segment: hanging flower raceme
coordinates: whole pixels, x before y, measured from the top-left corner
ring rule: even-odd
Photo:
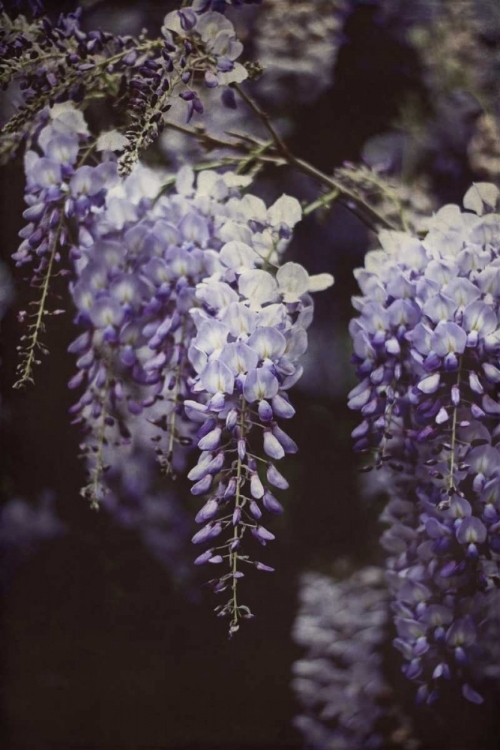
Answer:
[[[102,478],[106,465],[101,459],[103,448],[111,438],[127,444],[130,432],[125,423],[128,417],[150,410],[149,418],[168,434],[165,454],[157,443],[156,450],[166,469],[170,470],[174,445],[190,439],[180,431],[178,420],[182,401],[189,393],[187,379],[192,373],[187,357],[187,348],[196,329],[189,311],[195,300],[194,291],[197,283],[213,271],[221,241],[215,235],[215,217],[231,194],[224,177],[211,173],[215,182],[220,182],[218,199],[210,199],[201,187],[194,194],[192,169],[181,170],[177,182],[178,192],[155,200],[160,190],[160,177],[150,170],[139,168],[107,196],[104,210],[95,216],[91,229],[92,242],[78,250],[76,264],[78,280],[71,289],[78,311],[76,322],[86,329],[69,348],[78,356],[78,372],[69,387],[87,386],[72,410],[76,422],[84,422],[88,435],[94,435],[83,448],[90,458],[91,481],[85,492],[95,507],[103,493]],[[160,416],[152,408],[159,400],[164,404],[163,412]]]
[[[498,313],[500,294],[500,215],[496,213],[499,191],[493,185],[475,184],[464,198],[465,213],[456,206],[445,206],[432,219],[423,241],[403,233],[385,232],[379,237],[383,248],[367,254],[365,267],[356,273],[363,295],[353,301],[361,316],[351,323],[355,362],[361,382],[350,394],[350,407],[361,411],[364,421],[354,430],[357,450],[375,451],[376,465],[394,473],[394,495],[383,517],[391,526],[382,539],[391,556],[389,560],[398,634],[396,644],[404,655],[406,675],[421,683],[419,698],[433,701],[441,681],[456,677],[463,683],[464,697],[476,702],[482,699],[469,683],[470,663],[478,646],[478,630],[488,593],[498,578],[500,515],[498,431],[500,371],[498,367],[500,340]]]
[[[221,270],[199,284],[195,293],[199,307],[192,311],[198,331],[187,354],[195,371],[190,390],[198,398],[185,401],[187,414],[202,421],[198,436],[199,460],[188,476],[194,481],[192,494],[204,497],[205,503],[195,519],[203,526],[192,539],[195,544],[209,543],[210,547],[197,558],[197,564],[209,563],[224,566],[224,573],[210,581],[215,592],[230,591],[230,600],[216,609],[219,615],[230,617],[230,634],[237,632],[239,618],[252,617],[247,607],[237,602],[237,582],[244,576],[240,563],[250,564],[261,570],[272,570],[268,566],[249,557],[244,546],[249,536],[264,546],[275,537],[264,524],[264,513],[279,514],[284,510],[275,496],[276,489],[286,489],[288,484],[274,464],[286,455],[297,451],[297,445],[278,424],[295,413],[286,392],[299,380],[303,368],[297,363],[307,346],[306,330],[312,319],[312,302],[309,292],[326,288],[334,281],[328,274],[312,278],[298,263],[284,263],[275,274],[262,268],[262,258],[252,245],[233,239],[222,246],[219,255]],[[280,210],[288,209],[292,217],[299,206],[294,199],[284,198]],[[277,210],[277,203],[270,213]]]
[[[236,603],[236,582],[242,574],[238,560],[250,561],[241,551],[241,537],[251,534],[264,546],[274,535],[259,522],[264,510],[279,514],[283,509],[271,491],[289,486],[273,462],[298,449],[277,422],[295,414],[286,392],[303,372],[297,360],[307,347],[306,330],[313,316],[310,292],[327,288],[334,280],[327,273],[312,278],[298,263],[286,263],[274,271],[301,215],[299,201],[284,195],[268,209],[261,199],[238,191],[249,179],[229,173],[202,172],[195,183],[193,170],[186,166],[177,174],[176,191],[153,200],[160,189],[153,172],[140,168],[107,195],[104,210],[95,214],[88,231],[93,240],[75,252],[78,280],[71,289],[78,311],[76,321],[86,329],[69,348],[78,356],[78,372],[69,385],[86,389],[71,411],[86,426],[87,438],[83,448],[87,455],[91,481],[84,491],[95,507],[103,495],[102,478],[108,468],[105,458],[109,441],[127,443],[131,434],[123,416],[142,413],[167,434],[169,463],[174,445],[189,439],[189,424],[202,422],[196,441],[202,452],[196,467],[190,473],[194,495],[210,495],[196,519],[205,526],[193,538],[197,544],[230,533],[230,539],[200,556],[196,562],[229,562],[230,573],[213,582],[217,591],[232,586],[233,596],[221,613],[230,615],[232,632],[236,631],[238,618],[249,611]],[[189,419],[187,433],[180,433],[180,417]],[[265,465],[265,478],[258,470],[260,463]],[[257,561],[256,567],[265,570],[269,567]]]
[[[28,221],[19,234],[23,241],[13,257],[18,267],[34,263],[31,284],[41,291],[35,310],[27,316],[28,333],[22,337],[21,360],[18,368],[19,378],[15,386],[20,386],[32,380],[32,370],[39,352],[47,351],[39,339],[44,327],[44,317],[50,313],[47,305],[51,282],[56,275],[68,272],[67,268],[56,270],[72,240],[71,234],[75,234],[81,243],[88,241],[87,225],[93,212],[103,206],[105,193],[117,180],[116,164],[110,161],[91,166],[81,164],[83,150],[88,148],[89,132],[82,114],[67,103],[42,112],[32,146],[25,154],[26,191],[25,200],[28,205],[22,216]]]
[[[85,384],[85,390],[71,411],[84,425],[88,436],[83,448],[88,458],[90,481],[84,492],[95,508],[104,494],[103,477],[107,470],[106,447],[110,440],[127,443],[133,428],[128,417],[142,413],[167,434],[166,464],[170,465],[174,446],[188,440],[190,428],[184,418],[205,421],[204,434],[214,424],[215,435],[228,418],[233,438],[238,431],[239,470],[252,473],[252,495],[274,513],[282,507],[258,477],[256,456],[243,463],[254,410],[263,430],[263,447],[270,461],[267,471],[270,484],[286,488],[286,481],[271,463],[296,447],[275,420],[294,413],[285,392],[302,374],[296,360],[306,348],[306,330],[313,312],[307,291],[326,287],[333,281],[329,275],[311,278],[299,264],[284,264],[275,276],[261,267],[278,261],[301,214],[297,200],[284,196],[268,209],[261,200],[250,195],[241,196],[237,187],[248,183],[248,178],[206,171],[194,183],[194,172],[186,166],[178,173],[175,192],[152,200],[160,185],[148,170],[139,169],[107,195],[104,210],[95,214],[88,231],[93,240],[78,249],[76,264],[78,280],[71,290],[78,309],[77,322],[86,329],[69,348],[78,356],[79,371],[70,384],[73,388]],[[225,453],[218,450],[209,435],[198,443],[204,454],[190,476],[200,475],[194,489],[195,495],[209,491],[213,476],[225,468]],[[264,544],[273,535],[255,521],[250,530]],[[249,525],[237,519],[234,534]],[[215,459],[207,473],[204,468],[209,456]],[[260,511],[256,500],[252,505],[255,520]],[[196,540],[200,541],[213,527],[212,523]],[[156,442],[156,451],[163,457],[161,446]],[[235,518],[243,512],[243,499]],[[234,476],[228,493],[237,481]]]

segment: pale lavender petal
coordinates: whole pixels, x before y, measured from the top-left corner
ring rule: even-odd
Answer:
[[[266,367],[250,370],[245,379],[243,394],[246,400],[250,403],[264,399],[269,399],[273,397],[277,394],[279,386],[278,380]]]
[[[430,394],[435,393],[439,386],[440,380],[440,373],[435,373],[425,377],[419,382],[417,387],[421,391],[426,394]]]
[[[295,413],[295,410],[288,400],[278,393],[272,400],[272,407],[275,414],[279,417],[287,419],[293,417]]]
[[[218,350],[222,350],[227,342],[229,331],[228,327],[219,321],[213,320],[206,320],[201,324],[193,344],[199,349],[209,355]]]
[[[273,328],[267,327],[258,327],[252,334],[248,340],[248,344],[258,355],[260,359],[277,359],[285,352],[286,346],[286,339],[280,332]]]
[[[212,451],[219,447],[222,431],[221,427],[216,427],[198,441],[198,447],[202,450]]]
[[[461,544],[477,543],[477,542],[481,543],[485,541],[487,536],[487,530],[483,523],[477,518],[473,516],[465,517],[458,527],[456,534],[457,539]]]
[[[203,387],[208,393],[213,394],[221,393],[232,394],[234,389],[234,377],[228,366],[219,360],[214,360],[208,363],[200,375],[200,382]]]
[[[219,506],[217,502],[214,498],[210,498],[200,510],[195,517],[195,521],[198,523],[205,523],[213,518],[217,513],[219,509]]]
[[[278,488],[284,490],[288,489],[289,485],[287,481],[279,471],[275,468],[273,464],[269,463],[267,469],[267,479],[269,483]]]
[[[460,354],[464,352],[467,341],[467,336],[464,330],[454,322],[448,322],[440,321],[437,325],[431,337],[431,347],[439,356],[444,357],[449,354]]]
[[[229,329],[231,334],[236,337],[246,334],[250,334],[255,330],[257,323],[257,314],[251,310],[247,306],[242,303],[236,302],[232,302],[225,311],[222,317],[222,321]]]
[[[270,512],[277,515],[282,514],[284,510],[281,504],[267,489],[263,498],[263,504],[266,509]]]
[[[213,524],[209,523],[199,531],[192,537],[192,543],[197,544],[202,543],[216,537],[221,533],[222,527],[220,523]]]
[[[282,445],[277,439],[268,429],[264,431],[263,445],[265,453],[271,458],[277,460],[283,458],[285,452]]]
[[[257,367],[259,358],[257,353],[246,344],[239,342],[234,342],[225,345],[219,357],[220,361],[226,364],[231,371],[235,375],[247,373],[248,371]]]

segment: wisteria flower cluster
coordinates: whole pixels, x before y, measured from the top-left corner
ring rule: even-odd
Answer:
[[[44,317],[48,312],[46,302],[50,283],[55,275],[67,272],[60,265],[63,250],[68,250],[71,241],[70,224],[76,225],[79,241],[84,241],[88,234],[86,227],[94,210],[102,207],[106,190],[118,179],[116,163],[109,161],[94,166],[82,164],[81,157],[88,143],[89,130],[82,114],[68,104],[62,104],[40,114],[36,135],[33,139],[33,148],[26,151],[24,164],[27,177],[25,194],[26,208],[22,216],[27,222],[19,234],[23,241],[13,256],[17,266],[33,265],[31,284],[40,290],[40,301],[35,311],[23,314],[28,324],[28,333],[22,338],[18,386],[32,380],[32,370],[38,354],[46,351],[39,339],[44,327]]]
[[[196,443],[202,454],[189,475],[194,496],[206,496],[196,521],[205,524],[192,540],[196,543],[213,542],[195,563],[227,564],[229,570],[211,582],[217,592],[231,588],[231,599],[219,612],[231,616],[231,633],[237,630],[239,616],[250,616],[248,609],[236,601],[236,586],[241,577],[240,562],[251,562],[242,545],[243,536],[252,535],[262,546],[275,537],[260,521],[264,511],[279,513],[283,510],[270,488],[285,489],[288,483],[273,464],[298,448],[278,424],[295,413],[286,393],[303,372],[298,360],[307,347],[306,330],[312,319],[312,292],[327,288],[334,281],[328,273],[310,277],[300,263],[280,263],[295,224],[302,218],[298,200],[284,195],[269,208],[257,196],[240,194],[251,178],[229,172],[202,171],[196,180],[193,168],[183,167],[177,175],[174,192],[161,194],[161,175],[141,166],[123,181],[118,177],[116,158],[101,142],[102,160],[94,166],[76,163],[87,134],[84,118],[70,105],[62,105],[39,131],[25,160],[27,178],[28,224],[22,232],[23,242],[14,257],[19,265],[41,258],[35,272],[45,294],[52,265],[65,247],[74,267],[70,290],[77,312],[75,323],[84,330],[69,347],[76,356],[78,370],[69,387],[84,390],[71,410],[74,422],[84,427],[82,450],[86,457],[90,480],[83,493],[95,508],[104,497],[111,448],[131,445],[135,418],[151,423],[157,430],[151,439],[162,466],[171,473],[176,446]],[[26,357],[33,357],[37,340],[33,337]],[[256,568],[269,571],[269,566],[256,561]]]
[[[186,102],[188,119],[204,110],[195,84],[199,79],[209,88],[244,80],[247,76],[245,68],[236,61],[244,47],[236,38],[232,23],[222,13],[210,8],[214,3],[204,2],[168,14],[165,18],[161,37],[156,39],[125,37],[102,31],[83,31],[81,9],[59,17],[54,24],[40,9],[31,23],[22,14],[12,20],[1,5],[2,27],[0,34],[0,84],[4,90],[14,82],[22,93],[22,104],[2,129],[0,144],[0,158],[6,161],[29,135],[38,112],[48,105],[69,101],[84,107],[95,97],[109,96],[113,98],[115,107],[124,103],[128,117],[119,123],[124,138],[121,149],[120,171],[124,174],[131,170],[140,153],[156,139],[164,126],[163,117],[178,96]]]
[[[256,58],[265,66],[266,72],[260,85],[263,96],[272,103],[283,105],[299,101],[305,104],[313,102],[332,84],[334,64],[343,40],[343,26],[350,10],[350,4],[344,0],[300,0],[285,6],[278,0],[269,0],[256,20]],[[292,102],[286,100],[293,93]]]
[[[355,273],[363,295],[352,300],[361,315],[351,322],[355,362],[361,383],[351,392],[349,406],[361,412],[363,420],[353,433],[358,451],[375,451],[375,463],[391,473],[392,497],[382,519],[390,524],[382,540],[390,555],[388,560],[389,580],[395,599],[393,607],[398,637],[394,643],[404,656],[406,675],[420,684],[419,699],[434,701],[442,683],[454,678],[462,682],[465,698],[478,703],[482,698],[469,684],[470,668],[480,644],[479,629],[490,590],[499,582],[499,504],[498,401],[500,329],[498,320],[500,216],[496,214],[499,192],[494,185],[476,183],[464,197],[465,212],[452,205],[441,208],[431,220],[424,240],[402,233],[384,232],[379,236],[382,248],[367,254],[364,268]]]
[[[218,611],[222,615],[231,615],[232,632],[237,629],[238,615],[250,616],[249,611],[237,604],[236,592],[238,579],[242,577],[239,561],[249,562],[248,556],[242,553],[242,538],[249,533],[263,546],[275,536],[260,523],[264,511],[280,514],[283,509],[270,488],[286,489],[289,485],[273,463],[298,449],[296,444],[279,425],[276,419],[289,419],[295,412],[285,392],[301,377],[302,369],[297,360],[307,347],[306,330],[312,319],[312,303],[309,293],[328,287],[333,279],[327,274],[311,278],[299,263],[286,263],[278,269],[276,276],[261,267],[261,257],[251,245],[234,240],[221,247],[222,272],[201,283],[195,293],[202,304],[195,320],[198,329],[188,353],[195,372],[192,391],[202,396],[202,404],[187,399],[185,407],[203,417],[198,444],[202,452],[197,465],[188,475],[195,483],[191,491],[197,495],[210,495],[195,520],[206,525],[193,537],[196,544],[217,539],[216,544],[198,558],[196,562],[229,563],[229,572],[211,581],[216,591],[232,590],[231,599]],[[272,223],[278,223],[286,233],[290,227],[284,220],[290,199],[283,198],[269,210]],[[270,568],[258,561],[255,566],[263,571]],[[230,537],[221,544],[219,538],[221,534]],[[223,476],[218,482],[214,482],[214,475]],[[259,456],[263,449],[266,459]]]

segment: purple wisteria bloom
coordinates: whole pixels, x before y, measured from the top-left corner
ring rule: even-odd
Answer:
[[[268,487],[286,488],[286,481],[274,467],[274,462],[297,450],[296,444],[280,427],[277,420],[290,418],[295,413],[287,393],[303,372],[298,360],[307,345],[306,330],[311,320],[312,302],[309,291],[328,287],[334,279],[309,277],[304,268],[296,263],[285,263],[273,274],[263,268],[260,253],[249,244],[230,240],[221,247],[219,271],[199,284],[194,297],[202,305],[195,309],[197,332],[187,354],[196,373],[191,386],[192,394],[199,394],[198,401],[186,400],[185,405],[188,410],[205,417],[198,434],[198,446],[202,452],[197,465],[188,476],[195,482],[191,492],[196,495],[211,494],[197,520],[206,524],[193,538],[194,544],[209,541],[219,563],[226,563],[230,569],[209,582],[217,593],[226,590],[231,592],[227,604],[217,607],[218,615],[231,617],[230,634],[237,632],[239,618],[252,616],[248,608],[237,603],[236,588],[241,576],[240,563],[250,564],[265,571],[269,567],[250,558],[243,546],[250,534],[263,547],[275,537],[261,522],[264,512],[281,513],[283,509]],[[300,215],[293,199],[268,209],[274,224],[288,219],[292,226]],[[198,557],[198,564],[214,561],[215,557]],[[223,534],[223,541],[211,541]],[[267,464],[267,475],[260,471]],[[285,205],[292,209],[288,214]]]
[[[16,388],[32,380],[33,365],[39,362],[38,355],[47,351],[39,339],[44,327],[40,321],[51,312],[47,300],[53,276],[70,273],[63,263],[72,255],[79,256],[79,249],[72,247],[73,237],[82,248],[92,243],[89,227],[94,215],[103,207],[105,194],[118,180],[116,163],[112,160],[93,166],[80,164],[83,149],[88,148],[89,132],[82,114],[68,102],[44,110],[38,115],[36,131],[31,143],[32,148],[25,153],[24,163],[27,180],[25,194],[27,206],[23,216],[27,223],[19,233],[22,243],[12,257],[18,266],[33,265],[31,284],[41,291],[36,310],[25,316],[29,332],[22,338],[21,359],[18,369],[19,378]]]
[[[395,643],[405,659],[404,673],[420,684],[418,699],[434,702],[442,680],[459,679],[465,698],[476,703],[482,699],[471,686],[472,663],[479,649],[478,627],[499,572],[500,532],[498,421],[500,410],[498,358],[500,349],[499,292],[496,282],[500,241],[500,215],[494,212],[500,193],[493,185],[474,184],[464,198],[465,213],[456,206],[445,206],[430,220],[428,233],[422,241],[405,233],[385,232],[380,234],[381,249],[368,253],[365,264],[356,274],[363,296],[353,299],[360,316],[351,322],[356,369],[361,382],[350,394],[350,407],[361,412],[363,420],[353,433],[358,450],[375,453],[375,465],[390,473],[391,499],[381,518],[390,525],[381,540],[389,553],[388,564],[398,636]]]
[[[311,278],[298,263],[279,263],[301,211],[298,200],[284,195],[268,208],[258,197],[239,193],[248,183],[248,177],[204,171],[196,179],[192,169],[184,166],[177,175],[174,190],[157,198],[160,186],[157,174],[141,167],[107,193],[102,208],[93,212],[86,226],[88,234],[74,252],[77,281],[70,287],[78,312],[75,320],[84,330],[69,348],[77,357],[78,371],[69,386],[84,389],[71,411],[75,422],[83,424],[86,436],[82,449],[87,456],[90,482],[83,492],[96,507],[106,493],[109,445],[129,445],[135,416],[147,419],[159,428],[153,446],[164,468],[169,471],[177,447],[195,442],[201,452],[198,463],[189,474],[193,494],[205,502],[196,519],[203,526],[192,539],[195,544],[209,543],[214,552],[206,561],[229,566],[229,571],[210,581],[215,591],[232,590],[231,600],[217,611],[231,618],[231,632],[237,631],[239,618],[251,616],[246,606],[234,603],[237,580],[243,576],[240,561],[266,571],[269,567],[242,552],[242,537],[252,537],[263,547],[275,537],[260,520],[264,513],[279,514],[283,508],[272,492],[288,485],[272,464],[286,454],[297,452],[297,446],[277,422],[295,414],[287,393],[303,372],[298,360],[307,347],[306,330],[312,319],[312,292],[328,288],[334,280],[327,273]],[[88,197],[93,191],[92,176],[84,173],[79,180]],[[197,565],[206,560],[203,554],[197,557]]]

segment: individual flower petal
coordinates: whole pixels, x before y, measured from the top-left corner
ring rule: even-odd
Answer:
[[[440,382],[440,373],[435,373],[421,379],[417,386],[419,390],[426,394],[431,394],[436,392],[439,386]]]
[[[108,326],[120,326],[124,318],[124,312],[123,308],[117,300],[111,297],[101,297],[95,301],[89,311],[90,317],[95,326],[100,328],[104,328]]]
[[[228,328],[225,324],[215,320],[205,320],[200,326],[194,342],[194,345],[200,350],[210,355],[217,351],[222,350],[226,344],[229,332]]]
[[[444,357],[448,354],[461,354],[464,352],[467,340],[467,336],[464,330],[454,322],[448,322],[440,321],[437,325],[431,337],[431,347],[438,355]]]
[[[222,532],[222,527],[220,523],[209,523],[195,534],[192,538],[192,543],[197,544],[203,543],[216,537]]]
[[[222,322],[228,327],[231,334],[236,337],[240,337],[242,334],[246,335],[250,334],[255,330],[257,323],[257,315],[245,305],[237,302],[233,302],[226,309],[222,317]]]
[[[331,274],[327,273],[322,273],[309,276],[309,287],[308,292],[313,293],[323,291],[331,287],[334,283],[334,278]]]
[[[295,410],[288,400],[279,393],[273,397],[272,402],[272,408],[275,415],[282,418],[287,419],[293,417],[295,413]]]
[[[276,298],[277,290],[277,285],[276,281],[268,272],[258,269],[252,270],[244,270],[239,279],[238,286],[240,294],[248,300],[252,310],[257,310],[264,304],[272,301]]]
[[[306,270],[299,263],[289,262],[279,268],[276,276],[280,293],[283,295],[283,302],[290,303],[298,302],[301,296],[309,290],[309,276]]]
[[[223,393],[232,394],[234,389],[234,377],[230,369],[224,363],[219,360],[214,360],[208,363],[200,375],[200,383],[207,392],[212,394]]]
[[[497,204],[500,192],[496,185],[490,183],[478,182],[473,184],[466,193],[463,199],[463,207],[474,212],[481,217],[484,212],[485,205],[490,209],[494,209]]]
[[[220,251],[220,259],[228,267],[240,272],[246,269],[253,269],[259,257],[253,248],[242,242],[232,241],[223,245]]]
[[[250,370],[257,367],[259,358],[257,353],[246,344],[239,342],[226,344],[221,353],[219,359],[227,365],[232,373],[236,375],[246,373]]]
[[[285,351],[286,347],[286,339],[280,332],[273,328],[267,327],[258,327],[252,334],[248,340],[248,346],[254,350],[258,355],[260,359],[264,359],[275,360],[281,356]]]
[[[476,543],[481,543],[485,541],[487,536],[487,531],[485,526],[479,519],[473,516],[465,517],[456,531],[457,541],[463,544]]]
[[[291,228],[302,219],[302,210],[299,201],[295,198],[287,195],[283,195],[267,210],[267,219],[272,226],[280,226],[282,223]]]
[[[273,375],[269,369],[265,368],[252,369],[246,376],[243,390],[243,394],[246,400],[250,403],[264,399],[271,399],[277,394],[279,386],[277,378]]]
[[[276,437],[275,437],[269,429],[264,431],[263,445],[265,453],[271,458],[277,460],[283,458],[285,454],[285,451],[283,447]]]
[[[217,426],[203,437],[199,440],[198,445],[199,449],[205,451],[210,451],[214,450],[219,447],[222,431],[221,427]]]

